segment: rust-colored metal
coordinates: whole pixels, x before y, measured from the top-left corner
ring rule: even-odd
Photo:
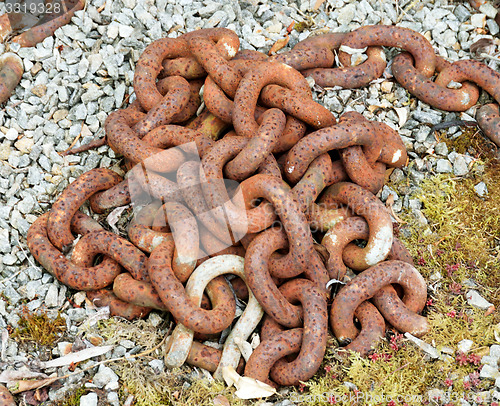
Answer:
[[[479,109],[476,114],[476,118],[481,129],[496,145],[500,147],[500,117],[499,106],[495,104],[487,104]]]
[[[283,332],[265,338],[252,354],[245,368],[245,375],[275,386],[277,385],[268,379],[269,374],[273,381],[280,385],[297,385],[302,381],[306,381],[316,373],[320,366],[326,349],[327,331],[326,325],[328,318],[325,298],[312,282],[302,279],[295,279],[286,283],[279,288],[282,295],[291,303],[300,303],[302,307],[303,328],[301,333],[297,329],[289,330],[293,333]],[[298,352],[297,358],[291,362],[284,361],[283,356]],[[298,351],[293,341],[300,337],[300,350]],[[285,353],[279,349],[288,348]]]
[[[108,189],[118,184],[123,179],[115,172],[105,168],[97,168],[83,174],[66,188],[53,205],[47,223],[47,229],[48,235],[52,243],[59,249],[65,251],[69,249],[71,244],[74,239],[70,229],[70,222],[74,215],[84,202],[93,194],[99,191]]]
[[[289,66],[284,64],[273,62],[262,63],[246,74],[240,82],[238,89],[234,97],[233,125],[237,134],[246,137],[250,137],[257,132],[259,126],[255,119],[255,111],[258,99],[262,89],[267,85],[274,84],[286,87],[303,97],[311,97],[311,92],[308,83],[301,74]],[[321,117],[316,117],[315,121],[318,127],[321,127]]]
[[[155,106],[149,109],[145,117],[133,127],[139,136],[143,136],[156,127],[170,123],[176,117],[182,116],[181,113],[187,108],[191,98],[191,89],[187,80],[179,76],[171,76],[162,80],[162,84],[165,94],[160,103],[155,104]]]
[[[374,305],[367,301],[360,304],[355,310],[354,315],[359,321],[361,325],[361,329],[359,333],[345,349],[357,352],[362,356],[365,356],[374,350],[377,344],[385,335],[385,322],[383,317]]]
[[[10,392],[5,386],[0,384],[0,405],[3,406],[16,406],[16,404],[15,400],[13,396]]]
[[[362,272],[344,286],[339,292],[335,298],[330,311],[330,321],[333,332],[339,341],[341,345],[347,345],[358,335],[358,331],[354,324],[353,320],[355,311],[360,304],[374,296],[380,289],[392,283],[397,283],[403,287],[405,295],[408,298],[403,297],[403,302],[410,297],[414,300],[422,300],[420,297],[422,291],[426,292],[425,281],[415,268],[406,262],[392,260],[380,263]],[[416,333],[421,326],[411,330]],[[425,303],[426,298],[426,294],[423,298]]]
[[[452,81],[461,83],[465,81],[470,81],[477,85],[486,91],[495,99],[497,103],[500,103],[500,74],[482,62],[475,60],[461,60],[453,63],[447,68],[440,72],[436,79],[436,84],[446,87]]]
[[[66,11],[65,2],[61,2],[61,9],[65,8],[61,14],[57,13],[55,14],[49,13],[44,15],[44,16],[37,24],[21,34],[13,38],[10,42],[17,43],[23,47],[32,47],[49,36],[52,36],[57,29],[69,23],[75,12],[84,8],[86,1],[84,0],[77,0],[68,4],[69,6]]]
[[[111,316],[117,316],[122,317],[128,320],[133,320],[138,318],[142,318],[148,315],[152,309],[147,307],[138,306],[132,303],[121,300],[110,290],[102,289],[87,292],[87,297],[95,306],[100,307],[109,306]]]
[[[88,268],[82,267],[74,264],[70,261],[53,245],[49,239],[47,231],[47,224],[50,213],[46,213],[38,218],[31,226],[28,232],[27,239],[28,248],[36,260],[51,274],[62,283],[74,289],[81,290],[97,290],[112,284],[117,275],[121,273],[122,268],[114,261],[106,258],[98,265]]]
[[[292,148],[288,154],[285,166],[285,172],[287,179],[294,183],[298,182],[303,176],[311,162],[320,155],[333,150],[343,149],[352,146],[364,146],[364,153],[379,156],[382,149],[383,140],[374,130],[372,125],[367,120],[363,121],[355,121],[347,120],[340,122],[334,126],[318,130],[306,136],[298,141]]]
[[[24,68],[23,63],[20,57],[15,54],[11,53],[5,53],[0,56],[0,104],[8,100],[14,90],[21,80],[22,76],[24,72]]]
[[[98,254],[104,254],[113,259],[131,273],[136,280],[149,281],[149,277],[146,266],[147,258],[140,250],[127,240],[109,231],[102,230],[100,231],[94,231],[86,234],[76,243],[72,253],[71,261],[76,264],[85,267],[91,267],[94,262],[95,258]]]
[[[395,57],[392,64],[392,71],[397,81],[412,94],[418,98],[434,107],[447,111],[465,111],[474,105],[477,101],[479,97],[479,92],[478,87],[469,82],[463,83],[461,89],[449,89],[439,85],[434,82],[427,76],[419,72],[413,65],[413,59],[411,55],[407,53],[402,53]],[[440,71],[452,65],[440,57],[436,57],[439,61],[437,67]]]
[[[217,287],[219,301],[212,303],[213,307],[211,311],[201,309],[193,303],[187,295],[181,282],[176,278],[172,268],[172,263],[174,248],[174,244],[170,242],[166,242],[159,245],[152,253],[148,262],[149,274],[153,285],[166,307],[179,322],[190,329],[197,332],[209,334],[219,332],[228,327],[233,321],[236,306],[234,296],[225,279],[215,279],[221,282]]]
[[[351,183],[341,182],[329,187],[324,193],[322,199],[334,201],[349,208],[355,213],[364,217],[368,223],[370,234],[366,247],[361,248],[353,244],[349,245],[344,251],[344,258],[348,256],[352,258],[349,262],[351,267],[356,270],[363,270],[384,260],[389,254],[393,241],[393,229],[390,214],[388,210],[381,201],[368,191],[357,185]],[[348,219],[344,221],[353,221]]]
[[[436,57],[432,46],[428,40],[422,35],[410,29],[396,26],[378,25],[363,26],[347,34],[342,43],[339,54],[340,62],[345,66],[351,66],[351,55],[342,51],[342,46],[354,49],[362,49],[368,46],[386,46],[400,48],[405,50],[412,54],[415,61],[415,66],[418,71],[427,77],[431,77],[434,73],[436,65]]]

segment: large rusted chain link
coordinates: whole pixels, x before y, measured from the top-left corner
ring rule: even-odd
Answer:
[[[339,86],[346,88],[356,88],[368,85],[371,81],[380,77],[384,72],[386,65],[386,61],[385,54],[380,46],[368,47],[366,52],[368,57],[366,61],[359,65],[353,67],[349,64],[344,67],[333,68],[333,62],[328,66],[323,67],[318,65],[310,68],[298,69],[306,77],[312,77],[317,85],[325,88]],[[323,49],[332,52],[337,51],[345,39],[348,34],[342,33],[331,33],[314,37],[308,38],[296,44],[292,51],[301,52],[299,51],[318,50]]]
[[[347,34],[343,40],[340,48],[339,57],[340,62],[345,66],[351,66],[351,58],[349,53],[343,51],[342,47],[347,47],[351,49],[358,50],[362,49],[368,46],[387,46],[400,48],[409,52],[414,57],[416,70],[429,78],[434,74],[436,65],[436,57],[432,46],[428,40],[422,35],[410,29],[402,27],[378,25],[372,25],[370,26],[363,26]]]
[[[217,287],[218,299],[211,311],[201,309],[193,303],[187,295],[183,286],[176,277],[172,269],[172,261],[174,248],[174,244],[170,242],[166,242],[159,245],[152,253],[148,261],[149,274],[154,287],[166,307],[181,324],[195,331],[208,334],[222,331],[232,323],[234,317],[236,304],[234,297],[229,287],[226,282]]]
[[[405,294],[403,301],[407,300],[425,303],[426,297],[425,281],[415,268],[406,262],[392,260],[380,263],[362,272],[344,286],[336,296],[332,305],[330,312],[331,317],[330,321],[332,329],[341,345],[347,345],[358,335],[358,331],[353,322],[354,316],[354,312],[361,303],[371,298],[383,287],[393,283],[397,283],[403,287]],[[413,330],[412,334],[422,334],[421,328],[427,329],[427,325],[423,326],[419,325]]]
[[[395,78],[402,86],[419,99],[432,106],[447,111],[464,111],[475,105],[479,97],[478,87],[468,82],[463,83],[461,88],[457,89],[449,89],[446,87],[440,86],[434,82],[427,76],[421,73],[414,67],[412,56],[408,53],[402,53],[393,58],[392,69]],[[437,61],[436,69],[441,72],[452,65],[440,57],[436,55]]]
[[[282,295],[288,300],[293,303],[299,302],[302,306],[300,313],[303,320],[303,328],[289,330],[282,332],[276,332],[265,338],[263,331],[263,340],[252,354],[245,368],[245,375],[274,386],[278,385],[297,385],[302,381],[306,381],[316,373],[322,361],[326,349],[327,331],[325,323],[328,317],[325,298],[320,291],[315,288],[314,284],[309,281],[301,279],[295,279],[286,283],[279,288]],[[296,359],[290,363],[285,361],[282,357],[299,352]],[[270,375],[274,382],[270,381]]]
[[[338,183],[329,187],[322,196],[322,200],[326,200],[348,206],[355,213],[364,217],[369,224],[370,234],[366,247],[362,248],[356,246],[352,244],[345,249],[344,254],[344,258],[350,258],[349,263],[350,267],[357,270],[362,270],[374,265],[384,260],[389,254],[393,241],[393,232],[392,223],[388,209],[384,206],[382,202],[368,191],[355,184],[349,183]]]

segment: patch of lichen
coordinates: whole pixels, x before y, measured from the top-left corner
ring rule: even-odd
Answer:
[[[439,175],[423,181],[421,190],[417,196],[423,203],[422,211],[429,222],[429,227],[419,227],[410,213],[400,216],[409,223],[401,227],[407,229],[410,236],[403,239],[415,258],[423,275],[435,281],[442,278],[441,283],[455,294],[462,294],[467,285],[477,284],[483,295],[498,307],[500,303],[499,287],[500,281],[500,219],[498,210],[500,199],[500,180],[498,176],[500,165],[496,160],[487,159],[484,163],[484,172],[480,175],[473,171],[469,177],[457,179],[451,175]],[[476,194],[474,188],[482,180],[488,188],[488,195],[482,199]]]
[[[27,308],[23,306],[21,311],[20,318],[18,322],[18,326],[14,331],[11,336],[14,339],[23,342],[30,342],[38,345],[47,346],[52,345],[57,341],[60,336],[66,329],[66,323],[59,313],[57,315],[54,319],[50,318],[48,314],[42,311],[35,313],[30,312]]]
[[[336,359],[334,346],[329,347],[324,363],[317,375],[307,382],[304,386],[294,390],[292,398],[302,405],[329,405],[333,404],[344,405],[361,404],[381,404],[386,405],[391,398],[402,397],[408,405],[421,405],[428,395],[429,390],[435,388],[445,391],[451,388],[455,392],[478,392],[484,389],[484,381],[470,388],[464,387],[464,378],[478,372],[480,366],[471,362],[460,363],[456,344],[466,338],[484,346],[472,348],[469,354],[484,355],[485,349],[494,342],[494,328],[488,319],[484,318],[481,311],[474,311],[467,317],[453,317],[446,315],[447,306],[443,304],[435,307],[428,315],[430,332],[422,339],[442,352],[443,359],[432,360],[425,357],[422,351],[406,339],[400,338],[396,347],[392,347],[386,339],[376,348],[374,355],[364,359],[355,353],[351,353],[344,359]]]
[[[101,321],[98,326],[99,334],[106,339],[107,343],[111,345],[116,344],[123,340],[130,340],[147,350],[152,348],[160,343],[163,337],[160,331],[161,326],[154,326],[151,322],[144,320],[127,321],[123,319],[113,318],[105,321]]]
[[[133,394],[136,406],[151,406],[188,405],[213,406],[215,396],[221,395],[225,397],[231,405],[241,406],[250,404],[233,396],[234,390],[227,387],[224,383],[216,381],[209,381],[202,376],[194,377],[195,372],[189,366],[160,372],[154,370],[147,364],[147,360],[121,362],[113,366],[122,383],[122,398],[126,398],[128,394]]]

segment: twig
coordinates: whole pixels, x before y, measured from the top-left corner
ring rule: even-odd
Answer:
[[[104,145],[106,145],[106,137],[101,138],[93,140],[90,142],[86,144],[74,148],[70,148],[60,153],[61,157],[62,156],[72,155],[87,151],[91,149],[98,148]]]
[[[81,135],[83,130],[84,122],[82,121],[81,131],[79,133],[75,138],[72,143],[67,150],[60,152],[59,151],[59,155],[64,156],[67,154],[67,151],[71,150],[79,139],[81,138]]]

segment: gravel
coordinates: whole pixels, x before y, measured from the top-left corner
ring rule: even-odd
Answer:
[[[68,327],[67,342],[75,342],[81,335],[81,324],[97,313],[83,298],[79,307],[70,306],[66,297],[75,296],[36,265],[26,246],[26,234],[33,221],[49,208],[61,191],[81,173],[97,167],[109,167],[117,162],[115,154],[107,147],[73,156],[62,157],[58,153],[67,149],[80,134],[76,147],[102,135],[102,128],[108,114],[121,106],[128,95],[133,95],[134,66],[145,47],[154,40],[166,36],[175,37],[187,31],[218,26],[235,30],[241,39],[242,48],[267,52],[273,43],[284,36],[288,27],[295,22],[303,23],[304,31],[291,30],[289,45],[293,45],[318,29],[346,32],[367,24],[397,24],[425,33],[438,53],[451,60],[468,58],[470,45],[479,39],[499,33],[498,25],[488,14],[492,11],[475,12],[468,4],[458,2],[424,1],[402,13],[411,2],[403,0],[397,8],[390,2],[327,0],[313,13],[314,1],[286,1],[266,0],[243,2],[172,0],[89,0],[86,10],[77,12],[71,23],[63,27],[36,47],[17,50],[25,66],[24,77],[0,115],[0,293],[0,331],[17,326],[20,304],[26,302],[29,310],[44,309],[54,316],[60,311]],[[419,101],[412,105],[408,119],[401,127],[394,108],[405,108],[414,101],[398,84],[376,82],[363,89],[326,90],[316,97],[336,115],[349,110],[360,111],[367,119],[383,121],[398,130],[409,152],[411,165],[394,170],[389,178],[393,184],[409,183],[401,188],[384,187],[380,195],[384,202],[391,194],[394,199],[393,211],[410,210],[421,225],[428,225],[420,201],[414,197],[421,183],[434,173],[450,173],[458,177],[469,175],[473,156],[452,152],[431,133],[431,126],[458,118],[456,114],[439,111]],[[91,406],[107,402],[113,405],[120,405],[118,376],[111,368],[102,365],[90,372],[93,386],[101,390],[99,394],[92,392],[81,398],[80,405]],[[38,354],[25,352],[9,339],[2,360],[11,365],[24,357],[37,358]],[[120,357],[135,349],[137,344],[130,340],[122,340],[107,356]],[[49,392],[50,399],[61,398],[73,385],[83,382],[84,374],[75,376],[72,385]],[[487,198],[487,184],[480,182],[473,188],[479,197]],[[161,359],[152,359],[148,364],[157,372],[165,369]],[[472,292],[471,305],[486,308],[483,301]],[[157,327],[163,320],[159,314],[153,312],[148,318]],[[448,136],[460,137],[462,132],[457,127],[448,129]],[[370,104],[385,106],[371,113]],[[497,67],[497,61],[488,61],[490,67]],[[314,16],[313,26],[307,16]]]

